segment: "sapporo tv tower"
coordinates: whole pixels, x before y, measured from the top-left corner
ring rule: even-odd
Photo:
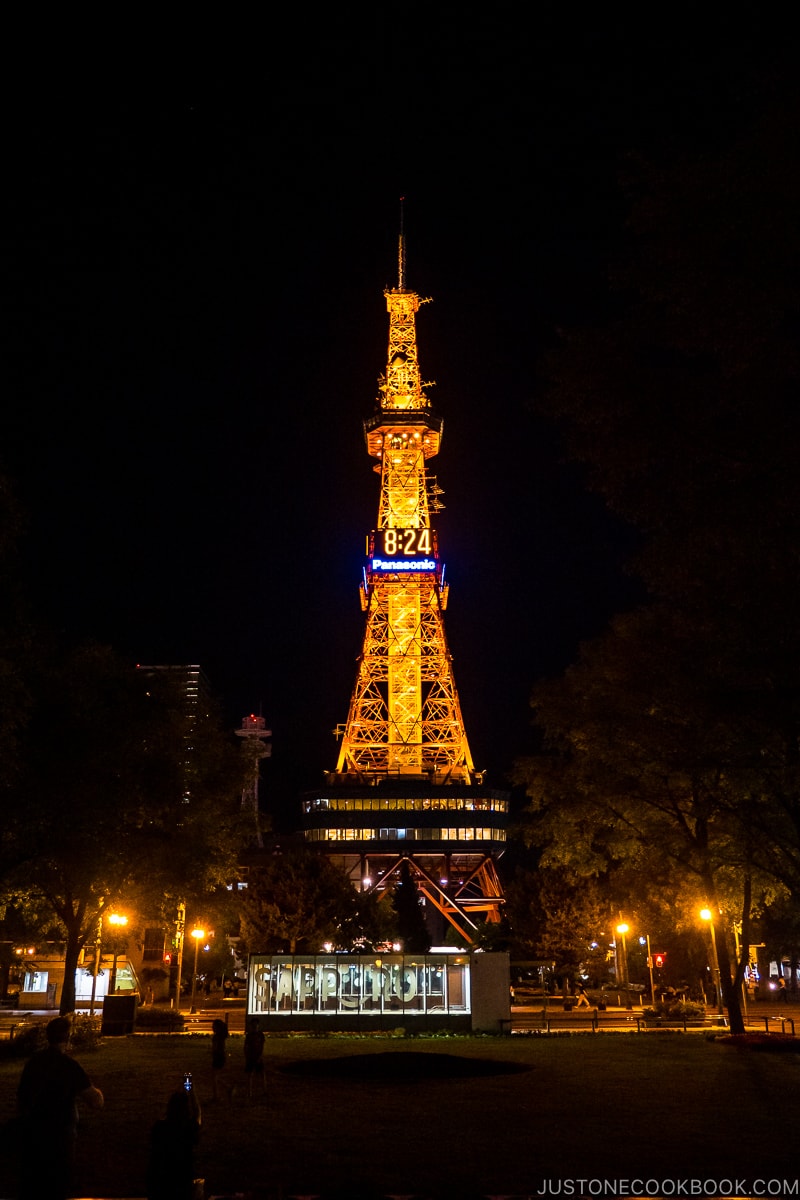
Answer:
[[[440,491],[427,466],[440,450],[443,422],[433,411],[420,378],[414,317],[424,300],[406,286],[402,201],[397,287],[385,291],[389,320],[387,373],[380,378],[375,414],[364,422],[366,445],[381,479],[377,526],[368,536],[360,594],[366,628],[347,720],[337,731],[341,744],[336,770],[326,773],[327,787],[303,800],[305,837],[340,863],[358,888],[386,891],[406,862],[426,903],[426,919],[433,941],[442,941],[450,924],[464,944],[474,944],[480,923],[500,920],[503,897],[494,862],[505,846],[508,795],[485,788],[482,773],[475,772],[462,718],[444,626],[448,589],[437,534],[430,520],[440,509]]]

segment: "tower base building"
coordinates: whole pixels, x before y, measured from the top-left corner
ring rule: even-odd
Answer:
[[[445,1030],[452,1033],[500,1033],[508,1029],[510,1017],[508,956],[503,953],[478,955],[434,952],[422,955],[252,955],[248,966],[247,1020],[256,1019],[260,1028],[272,1032],[380,1032],[404,1028],[409,1034]]]
[[[303,803],[305,841],[320,848],[344,870],[357,889],[381,891],[396,884],[405,861],[426,905],[426,922],[432,938],[438,945],[453,940],[453,930],[462,944],[473,945],[482,923],[499,922],[504,898],[495,863],[505,846],[508,803],[508,794],[469,784],[436,787],[411,779],[358,787],[334,786],[305,796]]]

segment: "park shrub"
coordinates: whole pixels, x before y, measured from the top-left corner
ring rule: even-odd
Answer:
[[[0,1042],[0,1060],[27,1058],[47,1046],[46,1032],[49,1020],[35,1020],[25,1026],[11,1039]],[[72,1014],[71,1019],[70,1052],[84,1052],[97,1049],[101,1044],[99,1019],[83,1014]]]
[[[72,1030],[70,1038],[70,1050],[75,1051],[92,1051],[98,1049],[102,1043],[100,1018],[81,1013],[75,1013],[72,1019]]]
[[[46,1022],[36,1022],[28,1025],[19,1032],[12,1038],[0,1042],[0,1059],[6,1060],[10,1059],[27,1058],[37,1051],[45,1048],[47,1043],[45,1034]]]
[[[167,1032],[171,1033],[183,1031],[185,1023],[183,1014],[174,1009],[155,1006],[137,1009],[135,1028],[137,1032]]]
[[[800,1053],[800,1039],[791,1034],[759,1032],[750,1032],[742,1034],[731,1034],[722,1036],[717,1039],[721,1044],[741,1050],[750,1049],[762,1051],[783,1053],[787,1052],[794,1053]]]
[[[684,1019],[700,1019],[704,1017],[706,1011],[704,1005],[698,1002],[678,1000],[680,1001],[662,1002],[644,1009],[645,1019],[649,1021],[656,1020],[664,1022],[671,1022],[682,1023]]]

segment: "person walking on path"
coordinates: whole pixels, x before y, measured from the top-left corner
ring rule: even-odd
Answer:
[[[105,1105],[102,1092],[94,1086],[84,1069],[68,1052],[71,1024],[65,1016],[49,1021],[46,1031],[48,1047],[34,1054],[24,1067],[18,1086],[17,1098],[20,1123],[20,1144],[21,1166],[19,1196],[23,1200],[64,1200],[71,1192],[78,1125],[77,1100],[97,1111]]]
[[[263,1058],[265,1043],[265,1037],[259,1026],[258,1017],[250,1017],[244,1043],[245,1070],[248,1083],[248,1097],[252,1098],[254,1077],[260,1077],[263,1091],[266,1095],[266,1081]]]
[[[584,986],[581,982],[578,987],[577,996],[577,1002],[576,1007],[579,1007],[583,1006],[590,1007],[590,1003]]]

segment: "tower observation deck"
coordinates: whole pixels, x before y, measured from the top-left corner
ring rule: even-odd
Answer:
[[[398,257],[398,285],[384,292],[389,316],[388,355],[374,414],[363,423],[367,450],[381,479],[376,527],[368,534],[360,594],[366,627],[347,719],[336,733],[342,738],[336,768],[326,774],[327,788],[303,799],[305,838],[342,863],[357,887],[385,889],[406,861],[429,905],[429,925],[436,927],[436,911],[470,944],[480,922],[499,920],[503,897],[494,863],[505,845],[508,795],[486,789],[482,773],[475,771],[461,712],[444,625],[448,591],[437,532],[431,521],[441,509],[441,492],[428,466],[441,446],[443,425],[425,393],[417,357],[416,312],[425,301],[405,285],[405,236],[401,226]]]

